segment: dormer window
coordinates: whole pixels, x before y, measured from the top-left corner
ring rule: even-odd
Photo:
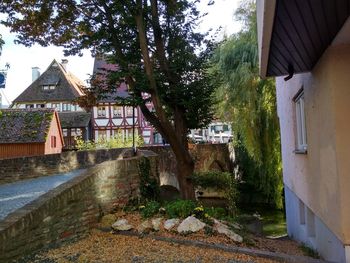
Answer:
[[[56,87],[56,85],[43,85],[43,90],[47,91],[52,90],[54,90]]]

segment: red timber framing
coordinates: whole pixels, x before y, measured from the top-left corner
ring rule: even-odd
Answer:
[[[92,115],[92,119],[93,137],[95,141],[99,138],[98,134],[105,134],[107,140],[115,135],[118,131],[122,131],[125,138],[126,134],[131,134],[133,126],[132,115],[132,107],[128,106],[123,106],[108,102],[104,102],[102,103],[98,103],[97,106],[93,107]],[[139,108],[140,107],[135,107],[135,134],[141,135],[144,138],[145,144],[154,144],[154,128],[146,121]],[[121,114],[114,114],[119,111],[117,110],[121,110]],[[113,107],[121,107],[116,109]]]

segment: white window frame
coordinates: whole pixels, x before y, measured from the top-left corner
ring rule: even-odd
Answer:
[[[114,117],[118,118],[123,117],[123,107],[121,106],[114,105],[113,108],[113,117]]]
[[[98,106],[97,111],[97,116],[101,118],[102,117],[106,117],[106,106]]]
[[[125,110],[126,117],[130,117],[129,118],[133,116],[133,107],[129,106],[127,106],[126,105]],[[136,113],[135,116],[136,118]]]
[[[304,92],[302,89],[302,91],[298,93],[294,100],[295,105],[296,123],[296,152],[301,152],[306,153],[307,149],[307,139],[306,126],[305,109],[305,105]]]
[[[71,111],[71,104],[69,103],[62,103],[62,111],[67,112],[67,111]]]

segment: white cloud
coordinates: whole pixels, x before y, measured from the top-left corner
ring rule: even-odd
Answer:
[[[40,68],[41,72],[45,71],[54,58],[60,62],[63,57],[64,59],[62,48],[50,46],[48,47],[42,47],[35,45],[29,48],[19,45],[14,44],[15,35],[6,28],[0,25],[0,31],[5,41],[0,59],[0,69],[4,68],[5,63],[9,63],[11,67],[8,72],[6,88],[2,90],[8,100],[11,102],[25,89],[31,84],[31,68],[36,66]],[[202,12],[208,12],[208,15],[203,19],[200,29],[204,32],[211,28],[216,29],[221,26],[228,35],[238,31],[241,26],[233,21],[233,14],[238,4],[238,0],[215,0],[215,5],[207,6],[208,0],[202,0],[199,5]],[[69,61],[68,66],[68,70],[82,80],[88,79],[88,74],[91,74],[93,69],[93,59],[87,50],[82,58],[78,56],[70,57],[66,57]],[[3,98],[3,104],[8,104],[5,98]]]

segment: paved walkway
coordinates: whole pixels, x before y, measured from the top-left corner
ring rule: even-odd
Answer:
[[[32,179],[25,180],[13,183],[8,184],[0,185],[0,220],[4,219],[8,214],[20,208],[29,203],[50,190],[68,181],[73,178],[82,173],[86,169],[80,169],[68,173],[60,174]]]

